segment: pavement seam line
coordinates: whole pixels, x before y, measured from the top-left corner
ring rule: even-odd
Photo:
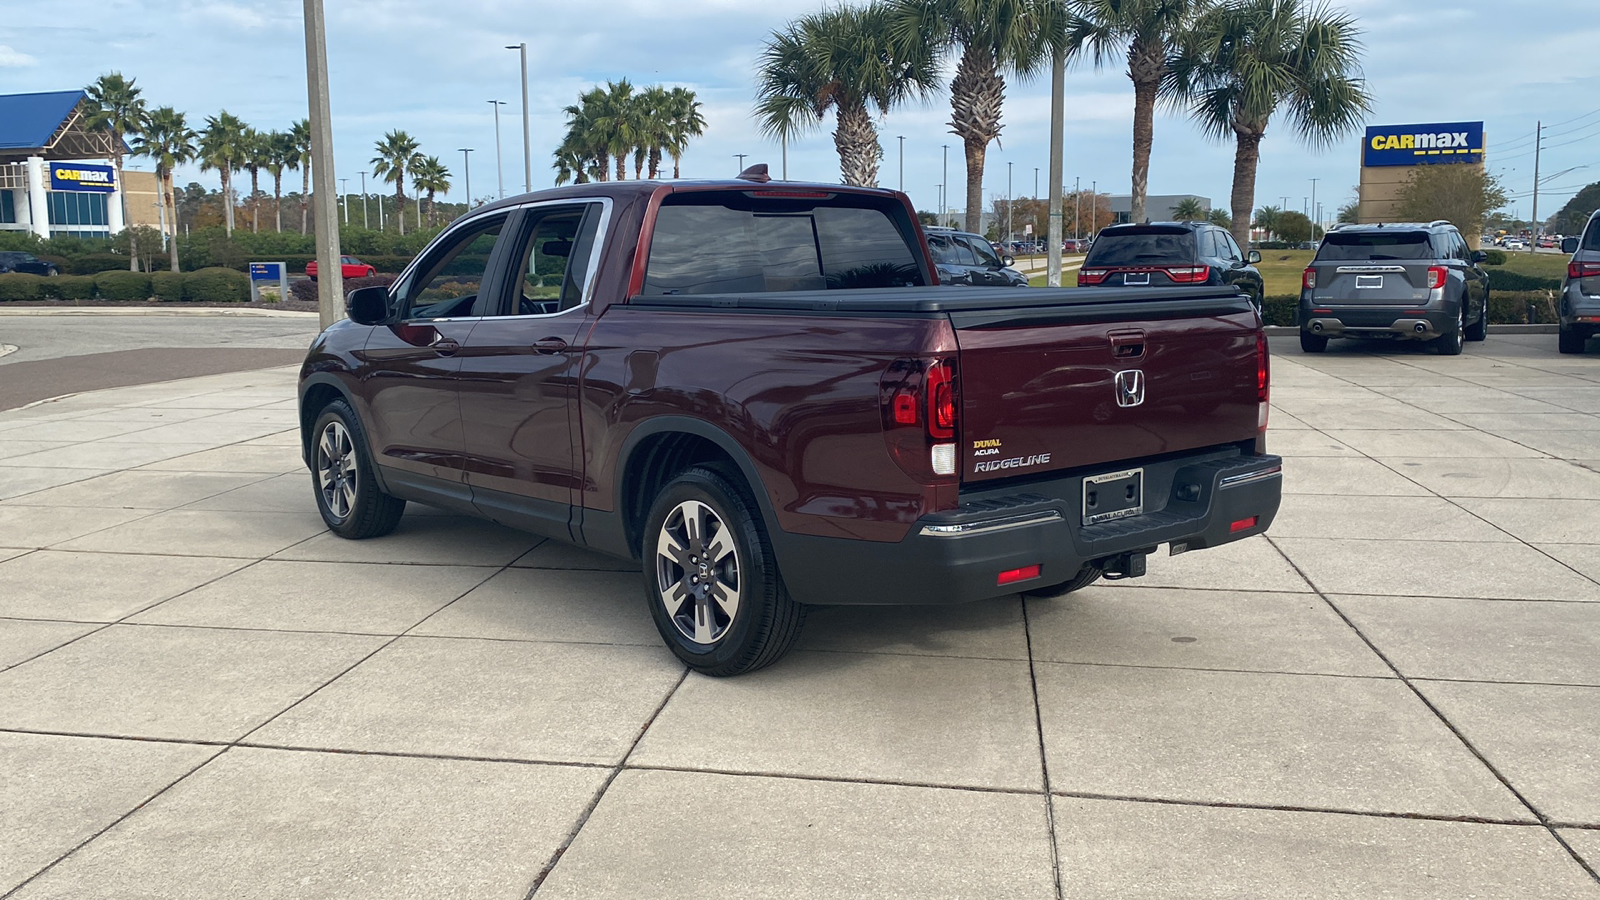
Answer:
[[[582,812],[564,840],[551,855],[536,877],[525,895],[523,900],[532,900],[568,850],[576,840],[615,781],[628,766],[628,761],[652,725],[689,677],[690,671],[686,666],[675,683],[641,727],[627,750],[608,774],[588,805]]]
[[[1398,667],[1356,624],[1332,599],[1319,590],[1318,595],[1345,623],[1395,674],[1400,681],[1521,804],[1532,813],[1538,822],[1583,870],[1596,882],[1600,882],[1600,874],[1566,841],[1552,821],[1525,796],[1467,737]],[[1299,573],[1299,566],[1268,536],[1268,543]]]
[[[1043,733],[1042,710],[1039,694],[1036,662],[1032,644],[1030,619],[1028,613],[1028,598],[1022,594],[1019,598],[1023,623],[1031,690],[1035,716],[1035,725],[1044,794],[1044,808],[1053,880],[1057,900],[1062,900],[1064,893],[1056,824],[1053,806],[1052,792],[1047,750]]]
[[[1473,816],[1458,816],[1424,813],[1345,809],[1337,807],[1324,807],[1221,801],[1211,801],[1164,797],[1149,797],[1077,791],[1057,791],[1054,796],[1101,801],[1138,803],[1218,809],[1236,809],[1350,816],[1359,817],[1535,828],[1542,828],[1544,824],[1534,819],[1518,820]]]

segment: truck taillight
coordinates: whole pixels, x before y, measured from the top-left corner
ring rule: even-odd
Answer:
[[[1447,276],[1447,268],[1439,266],[1433,266],[1428,268],[1427,273],[1427,286],[1430,290],[1442,288],[1446,282]]]
[[[1256,337],[1256,345],[1258,361],[1257,374],[1258,404],[1258,429],[1265,430],[1268,424],[1270,401],[1270,358],[1268,342],[1264,332],[1258,331]]]
[[[1098,285],[1104,282],[1109,274],[1109,270],[1100,268],[1092,269],[1085,268],[1079,270],[1078,277],[1078,283],[1080,286],[1087,285]]]
[[[954,372],[950,364],[941,361],[934,364],[929,370],[927,379],[928,419],[928,433],[933,439],[948,440],[954,437],[957,420],[955,397]]]
[[[1579,279],[1593,277],[1600,277],[1600,263],[1590,262],[1570,262],[1568,268],[1568,278],[1573,279]]]
[[[1165,269],[1170,280],[1175,283],[1184,284],[1197,284],[1204,283],[1209,279],[1210,266],[1191,266],[1189,267],[1170,267]]]
[[[891,456],[902,470],[923,484],[947,482],[956,475],[960,400],[956,367],[951,359],[901,359],[893,362],[879,381],[885,439]]]
[[[1302,285],[1304,289],[1309,290],[1315,289],[1317,285],[1317,274],[1315,269],[1311,267],[1307,267],[1303,272],[1302,279]]]

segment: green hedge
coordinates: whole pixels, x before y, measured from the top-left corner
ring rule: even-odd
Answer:
[[[189,277],[183,273],[163,272],[159,271],[153,273],[149,276],[151,287],[151,296],[157,300],[168,301],[183,301],[185,284]]]
[[[1500,266],[1505,264],[1507,260],[1506,253],[1502,250],[1490,248],[1486,248],[1482,251],[1485,255],[1485,264],[1492,266]]]
[[[1543,291],[1490,293],[1488,311],[1490,324],[1550,324],[1556,321],[1554,309],[1549,295]],[[1298,324],[1297,317],[1298,295],[1284,295],[1264,298],[1264,317],[1266,325],[1293,326]],[[1531,303],[1533,316],[1529,317]]]
[[[185,279],[184,299],[191,302],[214,303],[243,303],[249,301],[250,295],[248,277],[241,272],[225,267],[211,267],[188,274]]]
[[[144,273],[124,271],[105,271],[94,276],[96,291],[101,299],[112,301],[143,302],[150,299],[152,286],[150,276]]]
[[[0,274],[0,302],[22,302],[44,300],[44,283],[48,277],[22,273]]]
[[[1517,292],[1551,290],[1560,291],[1563,281],[1559,278],[1528,275],[1508,270],[1491,268],[1487,270],[1491,291]]]
[[[82,301],[94,299],[96,292],[96,281],[94,276],[64,275],[50,278],[45,286],[49,299],[68,301]]]
[[[1283,295],[1264,297],[1263,302],[1263,312],[1264,324],[1271,325],[1293,326],[1297,324],[1297,308],[1299,300],[1299,294],[1294,295]]]

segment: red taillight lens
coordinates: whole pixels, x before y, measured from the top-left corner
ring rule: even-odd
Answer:
[[[1175,283],[1184,284],[1195,284],[1207,282],[1209,276],[1210,266],[1194,266],[1190,267],[1170,267],[1165,270],[1170,280]]]
[[[1258,332],[1256,338],[1258,361],[1257,386],[1258,390],[1258,400],[1265,402],[1269,401],[1270,381],[1269,346],[1264,332]]]
[[[948,362],[938,362],[929,370],[927,378],[928,419],[927,428],[930,437],[939,440],[948,440],[954,437],[957,424],[957,412],[953,369]]]
[[[1317,284],[1317,274],[1314,268],[1308,267],[1303,271],[1302,280],[1302,284],[1303,288],[1308,290],[1315,289]]]
[[[1428,269],[1428,280],[1427,285],[1430,290],[1442,288],[1446,282],[1447,276],[1447,270],[1443,267],[1435,266]]]
[[[1080,269],[1078,275],[1078,281],[1079,285],[1097,285],[1103,283],[1110,273],[1108,269]]]
[[[1600,263],[1590,263],[1570,262],[1568,268],[1568,277],[1571,279],[1577,279],[1593,277],[1600,277]]]
[[[891,456],[902,470],[922,484],[936,485],[952,483],[957,470],[956,442],[959,430],[959,395],[957,374],[954,362],[949,360],[908,358],[894,361],[880,379],[880,399],[885,440]]]

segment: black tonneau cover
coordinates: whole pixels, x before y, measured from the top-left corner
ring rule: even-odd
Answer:
[[[1067,312],[1074,318],[1088,318],[1098,314],[1116,318],[1124,316],[1116,308],[1133,303],[1141,304],[1140,315],[1222,315],[1245,311],[1251,305],[1246,295],[1229,285],[1152,288],[1014,288],[920,287],[729,294],[700,294],[636,296],[623,305],[628,307],[658,309],[723,309],[736,310],[913,313],[1006,313],[1007,320],[1016,322],[1016,311],[1056,309]]]

